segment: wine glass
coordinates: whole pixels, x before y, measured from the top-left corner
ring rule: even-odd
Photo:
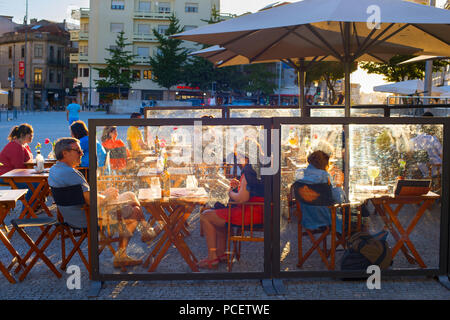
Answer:
[[[368,176],[371,178],[372,182],[372,190],[374,186],[374,182],[375,178],[379,176],[380,172],[380,167],[376,166],[368,166]]]

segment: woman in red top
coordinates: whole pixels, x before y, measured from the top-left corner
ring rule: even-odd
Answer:
[[[121,170],[126,168],[127,162],[127,158],[130,157],[130,151],[126,147],[124,143],[121,139],[117,139],[118,134],[116,126],[106,126],[103,131],[101,139],[103,146],[109,154],[111,169],[114,170]]]
[[[13,127],[8,137],[9,142],[0,153],[0,174],[0,176],[14,169],[21,169],[26,168],[25,163],[33,161],[33,156],[28,144],[32,142],[33,138],[33,129],[31,125],[26,123]],[[24,183],[16,183],[17,187],[21,189],[28,189],[28,185]],[[26,196],[27,200],[30,198],[32,193],[29,191]],[[2,178],[0,181],[4,182]]]
[[[31,125],[25,123],[19,126],[15,126],[11,131],[8,137],[9,142],[3,149],[0,153],[0,163],[2,163],[2,166],[0,166],[0,176],[14,169],[22,168],[26,168],[25,163],[30,161],[34,158],[28,145],[28,144],[32,142],[33,136],[33,129]]]

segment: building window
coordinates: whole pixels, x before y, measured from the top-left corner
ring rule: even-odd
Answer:
[[[42,69],[40,68],[35,68],[34,71],[34,83],[38,85],[41,85],[42,83]]]
[[[170,13],[171,11],[171,7],[169,2],[160,2],[158,6],[158,12],[161,13]]]
[[[158,25],[158,33],[164,35],[165,35],[167,30],[168,30],[169,26],[167,25]]]
[[[135,79],[140,80],[141,76],[141,71],[139,70],[135,70],[131,71],[133,72],[133,79]]]
[[[25,56],[25,47],[23,44],[21,47],[21,57],[24,58]]]
[[[137,50],[137,55],[142,58],[148,58],[149,56],[149,48],[147,47],[138,47]]]
[[[35,58],[39,58],[43,57],[43,45],[41,44],[36,44],[34,47],[34,56]]]
[[[150,80],[151,80],[152,76],[152,71],[150,70],[143,70],[143,79]]]
[[[139,12],[150,12],[151,10],[151,2],[149,1],[139,1]]]
[[[150,31],[151,29],[149,24],[138,24],[137,29],[137,33],[140,34],[148,34],[152,33]]]
[[[89,77],[89,68],[83,68],[83,77]]]
[[[61,64],[63,59],[63,55],[62,48],[59,48],[57,51],[57,62]]]
[[[83,69],[81,68],[79,68],[79,77],[83,77]]]
[[[125,5],[125,1],[123,0],[112,0],[111,3],[111,9],[116,10],[124,10]]]
[[[52,83],[53,83],[54,79],[54,72],[53,70],[49,70],[49,82]]]
[[[50,46],[49,55],[50,60],[53,60],[54,58],[54,47],[52,46]]]
[[[62,75],[61,71],[58,71],[57,76],[57,83],[61,83],[62,79]]]
[[[89,23],[84,23],[80,25],[81,32],[88,33],[89,31]]]
[[[13,48],[12,47],[8,47],[8,55],[9,59],[12,59],[12,50]]]
[[[196,3],[186,3],[185,6],[185,12],[192,13],[198,13],[198,4]]]
[[[79,49],[79,54],[82,56],[88,56],[88,46],[80,46]]]
[[[124,24],[122,23],[111,23],[110,26],[110,31],[112,32],[116,32],[118,33],[124,31]]]

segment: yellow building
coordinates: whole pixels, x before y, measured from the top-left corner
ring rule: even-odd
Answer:
[[[219,10],[220,0],[165,0],[161,1],[149,0],[91,0],[89,9],[82,8],[72,16],[80,20],[80,29],[71,32],[71,41],[78,43],[78,53],[71,54],[71,63],[78,63],[78,74],[75,82],[81,84],[82,88],[79,94],[80,101],[94,106],[108,101],[107,93],[97,92],[94,80],[99,79],[99,74],[94,68],[105,67],[105,59],[111,54],[105,48],[113,48],[118,32],[123,31],[128,43],[133,44],[127,49],[137,55],[135,59],[136,64],[132,69],[139,81],[134,83],[128,95],[129,100],[162,100],[165,90],[151,80],[152,76],[148,63],[148,57],[156,53],[158,43],[152,32],[153,28],[162,33],[169,25],[169,18],[173,12],[180,21],[180,26],[187,30],[196,28],[207,23],[211,16],[212,8]],[[200,49],[192,43],[185,42],[185,46]]]

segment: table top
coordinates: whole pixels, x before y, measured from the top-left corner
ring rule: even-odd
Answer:
[[[0,190],[0,203],[9,202],[15,202],[28,192],[28,189],[12,189],[10,190]]]
[[[370,198],[370,200],[418,200],[418,199],[422,200],[435,199],[439,199],[440,195],[435,193],[431,191],[430,190],[427,194],[419,195],[402,195],[386,194]]]
[[[165,198],[161,198],[161,188],[147,188],[139,189],[138,200],[143,203],[148,202],[158,202],[175,201],[195,203],[205,203],[208,199],[208,194],[204,188],[200,187],[201,188],[170,188],[170,197]]]
[[[191,175],[194,173],[193,172],[192,168],[188,167],[170,167],[169,166],[168,171],[170,175]],[[162,172],[157,170],[157,168],[141,168],[136,176],[141,177],[152,176],[156,176],[162,173]]]
[[[45,171],[41,173],[37,173],[35,169],[14,169],[0,176],[2,178],[16,178],[31,177],[44,178],[48,178],[49,172],[48,174],[49,170],[48,168],[43,170]]]

